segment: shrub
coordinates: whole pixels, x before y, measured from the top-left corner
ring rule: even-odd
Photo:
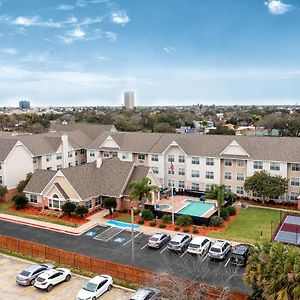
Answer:
[[[145,224],[144,223],[144,220],[143,219],[139,219],[138,223],[141,225]]]
[[[111,197],[110,198],[106,198],[104,201],[104,207],[107,209],[114,208],[114,210],[117,206],[117,202],[115,198]]]
[[[229,212],[227,207],[222,207],[220,212],[220,216],[225,220],[227,220],[229,217]]]
[[[228,210],[230,216],[236,215],[236,208],[232,206],[230,206],[229,205]]]
[[[29,202],[27,197],[23,195],[15,195],[12,199],[13,202],[16,209],[20,209],[24,208],[28,205],[28,201]]]
[[[224,222],[224,219],[221,217],[217,216],[213,216],[210,220],[210,225],[213,226],[217,227],[221,226]]]
[[[160,223],[159,227],[161,228],[165,228],[166,226],[166,224],[164,223]]]
[[[71,213],[75,211],[76,207],[76,204],[72,202],[68,201],[64,203],[61,208],[63,212],[67,213],[69,217],[71,217]]]
[[[177,217],[176,222],[177,225],[182,226],[187,226],[193,224],[193,220],[192,220],[191,216],[187,215],[179,215],[181,216]]]
[[[199,231],[197,228],[193,228],[193,234],[198,234],[199,232]]]
[[[88,214],[88,208],[85,206],[77,206],[75,210],[75,213],[81,217],[82,219],[83,217],[87,212]]]
[[[183,231],[184,233],[188,233],[189,232],[189,228],[184,228]]]
[[[128,213],[129,210],[127,208],[123,208],[125,209],[122,209],[122,213]]]
[[[8,191],[7,187],[2,185],[0,185],[0,198],[4,197],[7,193]]]
[[[24,189],[28,183],[31,178],[33,174],[32,173],[28,173],[26,176],[26,179],[20,181],[17,186],[18,192],[21,192],[19,193],[23,192]]]
[[[142,218],[145,220],[151,220],[155,217],[154,216],[151,210],[147,209],[145,209],[142,213]]]
[[[173,229],[176,231],[179,231],[180,229],[181,228],[177,226]]]
[[[134,210],[134,214],[135,216],[139,214],[140,212],[140,210]]]
[[[156,220],[154,220],[150,222],[150,226],[156,226]]]
[[[163,214],[162,221],[167,224],[171,222],[172,218],[171,215],[167,214],[165,214],[164,216]]]

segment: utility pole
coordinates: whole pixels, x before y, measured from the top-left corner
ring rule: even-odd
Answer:
[[[131,234],[132,244],[131,242],[132,246],[132,250],[131,248],[132,252],[131,254],[132,256],[132,265],[134,265],[135,258],[134,257],[134,210],[132,206],[131,208]]]

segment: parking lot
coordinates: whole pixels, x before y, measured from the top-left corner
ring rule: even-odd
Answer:
[[[0,255],[0,267],[1,271],[0,276],[0,299],[4,299],[15,300],[19,299],[38,300],[52,300],[57,299],[74,300],[78,292],[87,279],[75,275],[74,274],[69,282],[64,282],[54,287],[52,291],[50,292],[39,290],[32,286],[28,286],[26,287],[16,284],[15,279],[17,274],[30,263]],[[100,298],[102,300],[128,300],[133,293],[115,287]]]

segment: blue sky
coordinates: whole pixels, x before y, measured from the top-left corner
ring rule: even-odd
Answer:
[[[134,90],[136,94],[137,105],[159,105],[218,104],[222,105],[239,104],[294,104],[300,102],[300,2],[296,0],[123,0],[0,0],[0,106],[16,106],[20,99],[29,99],[35,106],[104,105],[122,105],[122,91]]]

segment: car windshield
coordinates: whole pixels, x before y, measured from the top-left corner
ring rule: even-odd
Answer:
[[[221,252],[221,249],[220,248],[212,247],[211,250],[213,252],[219,252],[217,253]]]
[[[200,245],[196,244],[191,244],[190,243],[189,248],[200,248]]]
[[[97,287],[97,285],[93,283],[88,282],[83,288],[83,289],[87,291],[92,292],[96,291]]]
[[[40,282],[44,282],[46,280],[44,278],[38,277],[37,277],[36,281]]]
[[[156,237],[152,237],[151,236],[150,241],[158,241],[160,239]]]
[[[29,272],[24,270],[19,274],[26,277],[31,273]]]
[[[171,241],[170,244],[173,245],[177,245],[181,243],[175,241]]]

